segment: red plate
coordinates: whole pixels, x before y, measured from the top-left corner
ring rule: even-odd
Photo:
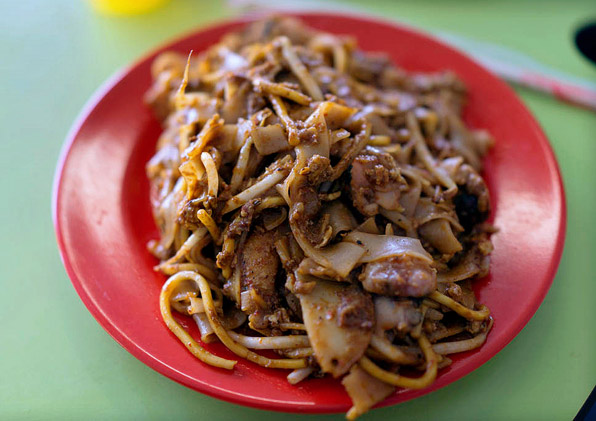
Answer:
[[[153,153],[161,128],[141,99],[150,85],[150,62],[164,50],[201,51],[219,40],[224,34],[245,24],[244,19],[204,29],[158,49],[112,78],[93,96],[70,132],[57,167],[53,198],[53,218],[62,259],[74,286],[86,306],[103,327],[123,346],[136,357],[159,372],[197,391],[235,403],[272,410],[319,413],[346,411],[351,403],[339,382],[330,378],[309,380],[292,387],[286,380],[287,371],[268,369],[240,360],[234,371],[213,368],[196,360],[162,322],[158,307],[159,291],[166,277],[151,270],[156,261],[145,249],[147,241],[157,236],[150,209],[144,166]],[[415,391],[399,390],[381,405],[394,404],[423,395],[457,380],[489,360],[518,334],[539,307],[554,277],[563,249],[566,213],[563,188],[557,164],[547,140],[534,118],[507,85],[459,52],[423,34],[385,21],[351,16],[316,13],[297,15],[316,28],[338,34],[348,33],[357,39],[362,50],[387,52],[397,65],[409,70],[423,71],[454,70],[469,88],[469,102],[465,111],[465,121],[473,127],[489,129],[497,142],[487,159],[485,173],[493,203],[493,220],[500,230],[495,236],[490,277],[475,283],[479,299],[491,308],[495,323],[486,343],[478,350],[455,355],[453,364],[441,372],[432,387]],[[224,358],[236,358],[219,344],[206,347]],[[191,333],[197,337],[197,330],[188,322]]]

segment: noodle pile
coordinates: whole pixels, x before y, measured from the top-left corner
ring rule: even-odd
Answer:
[[[197,358],[210,365],[232,370],[236,362],[210,354],[172,317],[172,309],[196,320],[203,344],[219,340],[235,354],[264,367],[291,369],[287,379],[292,384],[327,373],[340,379],[354,403],[347,418],[354,419],[399,388],[426,388],[436,379],[438,369],[451,364],[448,355],[481,347],[492,325],[489,309],[476,301],[470,282],[488,273],[492,227],[485,222],[489,212],[489,192],[480,174],[481,160],[493,142],[487,132],[471,130],[460,119],[466,89],[452,73],[427,74],[407,73],[393,66],[385,56],[361,53],[352,39],[311,30],[294,19],[274,17],[251,24],[241,32],[231,34],[197,57],[166,52],[152,63],[153,85],[145,97],[165,127],[154,155],[146,167],[151,186],[151,204],[161,238],[149,243],[149,250],[161,261],[156,269],[170,276],[161,291],[160,310],[166,325]],[[279,357],[269,359],[256,351],[273,350]]]

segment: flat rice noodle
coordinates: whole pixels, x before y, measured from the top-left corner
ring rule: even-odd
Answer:
[[[325,109],[325,117],[327,125],[330,130],[334,130],[343,129],[346,122],[351,117],[357,112],[357,109],[331,102],[326,102]]]
[[[306,166],[309,159],[315,155],[319,155],[325,158],[329,158],[330,144],[330,137],[325,118],[325,113],[329,106],[330,102],[322,102],[307,120],[305,124],[306,129],[314,128],[315,132],[312,141],[300,142],[296,148],[296,158],[295,163],[290,173],[282,185],[276,186],[279,193],[284,199],[291,208],[292,206],[290,195],[290,189],[297,183],[301,183],[304,177],[298,173]],[[299,229],[295,225],[292,229],[295,236]],[[305,238],[304,243],[309,243]],[[304,250],[304,245],[300,245]],[[322,266],[327,266],[321,263]]]
[[[374,217],[369,217],[368,219],[364,221],[361,225],[356,228],[357,231],[364,232],[366,233],[379,235],[380,233]]]
[[[395,131],[389,128],[387,124],[377,112],[374,107],[370,105],[366,105],[363,109],[352,117],[352,120],[355,122],[364,119],[368,120],[370,122],[372,129],[372,134],[379,135],[383,135],[391,137],[395,136]]]
[[[237,266],[232,273],[231,277],[228,278],[224,286],[223,293],[229,298],[238,306],[241,304],[241,278],[240,270]]]
[[[398,211],[402,209],[399,200],[400,192],[396,189],[385,191],[386,192],[376,191],[375,194],[375,202],[381,207],[385,209],[392,210],[396,210]]]
[[[344,129],[340,129],[330,132],[331,137],[330,138],[330,144],[332,145],[339,141],[340,141],[347,138],[351,136],[350,132]]]
[[[219,56],[223,58],[223,62],[221,64],[221,69],[227,71],[238,71],[248,66],[248,61],[242,56],[236,53],[228,48],[221,48],[218,52]]]
[[[401,195],[399,201],[400,206],[404,209],[403,213],[409,217],[413,216],[419,199],[421,194],[421,186],[411,188],[408,192]]]
[[[394,392],[395,387],[388,384],[370,375],[358,365],[354,365],[350,370],[349,374],[342,379],[342,384],[345,388],[352,402],[352,406],[345,417],[349,420],[353,420],[366,412],[373,406],[387,397]]]
[[[366,263],[400,255],[407,255],[417,257],[426,261],[432,263],[432,256],[424,250],[419,240],[414,238],[391,235],[375,235],[357,231],[353,231],[345,237],[345,241],[355,243],[360,245],[366,249],[366,253],[360,258],[360,263]]]
[[[237,132],[233,149],[238,152],[242,147],[245,143],[255,125],[251,120],[240,119],[236,125],[238,129]]]
[[[425,224],[433,220],[440,219],[444,219],[448,221],[456,231],[461,232],[464,230],[454,213],[432,202],[431,198],[421,198],[418,202],[415,210],[414,217],[419,225]]]
[[[397,301],[393,298],[386,296],[378,296],[374,297],[376,321],[376,328],[383,331],[390,330],[396,328],[399,330],[409,330],[412,326],[421,322],[423,318],[421,311],[414,306],[411,302],[405,301]]]
[[[473,259],[467,256],[456,266],[448,270],[437,274],[437,282],[439,283],[456,282],[472,278],[479,274],[482,269],[479,263],[475,262]]]
[[[455,179],[457,174],[458,170],[465,161],[461,156],[447,158],[441,161],[441,165],[449,174],[451,178]]]
[[[310,343],[314,351],[315,357],[323,372],[329,373],[336,377],[340,376],[348,371],[352,365],[360,359],[369,345],[372,335],[372,329],[365,329],[357,327],[340,326],[339,309],[342,302],[342,292],[351,291],[351,294],[366,294],[360,290],[348,289],[353,287],[349,284],[330,281],[317,280],[315,286],[308,294],[296,294],[300,301],[304,322]]]
[[[434,219],[419,227],[419,232],[422,238],[428,241],[431,245],[442,253],[447,254],[454,254],[462,250],[462,246],[453,233],[450,223],[445,219]]]
[[[193,319],[194,319],[201,334],[201,341],[205,343],[209,343],[214,342],[217,338],[210,323],[206,314],[203,312],[201,313],[197,313],[192,315]]]
[[[366,251],[364,248],[358,245],[345,241],[322,248],[317,248],[311,245],[309,241],[302,234],[290,219],[290,225],[295,238],[306,256],[310,257],[321,266],[331,269],[337,273],[340,277],[344,278],[348,276],[351,271],[361,260]]]
[[[339,281],[343,281],[343,279],[338,277],[337,273],[330,269],[321,266],[316,263],[313,259],[306,257],[301,262],[295,272],[297,280],[301,275],[313,276],[318,278]]]
[[[235,124],[224,124],[218,131],[214,140],[215,145],[220,152],[229,152],[235,150],[236,140],[238,132],[238,126]]]
[[[330,143],[330,136],[325,116],[329,107],[330,102],[322,102],[305,122],[305,128],[315,128],[314,141],[308,142],[303,141],[296,147],[299,161],[304,160],[304,164],[311,157],[318,154],[329,159]]]
[[[163,221],[163,229],[161,236],[160,244],[166,249],[170,247],[174,241],[176,230],[175,232],[176,226],[177,203],[175,200],[175,196],[181,185],[183,179],[179,179],[173,191],[168,194],[162,202],[159,210],[160,216]]]
[[[288,213],[286,207],[280,207],[278,208],[268,209],[262,212],[263,225],[265,229],[269,231],[274,229],[280,225],[286,220]]]
[[[388,219],[399,227],[405,230],[408,237],[416,238],[417,234],[410,219],[401,213],[397,211],[392,210],[380,209],[381,215]]]
[[[325,114],[329,106],[330,102],[322,102],[304,124],[306,128],[314,128],[316,132],[314,138],[317,140],[313,142],[301,142],[295,147],[296,153],[296,158],[295,163],[289,175],[285,180],[283,185],[277,186],[277,190],[291,208],[292,205],[289,192],[295,182],[300,181],[299,172],[307,165],[308,159],[315,155],[319,155],[329,159],[330,143],[330,137],[325,118]]]
[[[224,102],[220,109],[221,117],[228,123],[233,123],[239,121],[237,120],[247,113],[246,106],[248,93],[250,92],[251,84],[247,81],[240,81],[235,78],[229,78],[225,81],[224,88]]]
[[[222,101],[216,98],[212,98],[208,94],[199,92],[194,92],[185,94],[185,105],[190,108],[187,114],[187,119],[191,121],[196,121],[202,125],[218,112],[221,107]]]
[[[275,124],[273,125],[253,128],[250,134],[256,149],[262,155],[268,155],[287,150],[291,148],[289,144],[283,128],[280,124]]]
[[[345,205],[338,200],[336,200],[325,205],[322,210],[322,214],[328,214],[330,218],[329,220],[329,224],[332,228],[332,236],[334,237],[339,233],[353,230],[357,224],[354,216]]]
[[[403,210],[404,215],[411,217],[413,216],[421,194],[422,190],[422,183],[419,176],[415,173],[402,169],[401,173],[407,178],[411,187],[409,188],[407,192],[402,192],[400,196],[399,202]]]

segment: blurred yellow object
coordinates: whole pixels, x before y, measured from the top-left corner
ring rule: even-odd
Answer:
[[[165,4],[169,0],[89,0],[94,9],[102,13],[116,15],[131,15],[149,12]]]

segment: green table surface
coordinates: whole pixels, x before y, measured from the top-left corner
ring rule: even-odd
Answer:
[[[0,178],[2,185],[0,216],[0,419],[211,419],[275,420],[306,419],[308,415],[282,414],[246,408],[210,398],[175,383],[142,364],[112,340],[87,311],[71,285],[59,258],[50,213],[52,177],[63,139],[85,101],[110,74],[162,42],[197,27],[239,13],[217,1],[173,0],[156,12],[130,17],[99,16],[83,1],[14,1],[0,3]],[[372,411],[361,419],[525,419],[572,419],[596,382],[596,257],[596,225],[593,219],[596,209],[596,114],[569,106],[546,96],[521,88],[515,89],[535,115],[551,141],[560,164],[567,194],[568,226],[565,249],[558,273],[543,304],[524,330],[500,354],[468,376],[432,394],[396,406]],[[431,31],[441,30],[514,48],[564,72],[589,79],[596,79],[596,68],[580,57],[572,43],[572,31],[580,22],[596,17],[596,1],[429,1],[411,2],[354,0],[348,4]],[[342,415],[331,415],[324,418],[341,419]]]

